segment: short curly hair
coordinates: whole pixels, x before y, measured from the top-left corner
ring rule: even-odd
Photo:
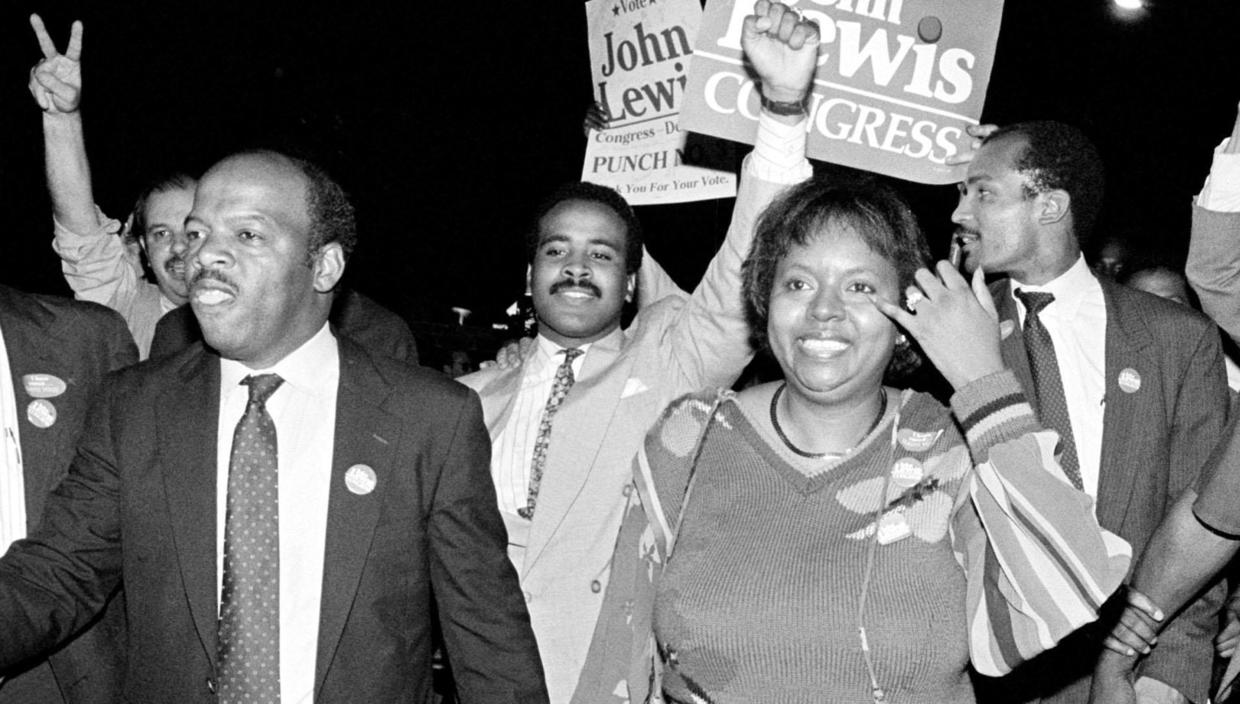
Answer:
[[[572,182],[560,186],[539,204],[526,237],[528,263],[533,264],[541,239],[540,224],[543,218],[559,204],[569,201],[578,201],[599,204],[613,211],[625,225],[626,233],[625,260],[627,274],[635,274],[639,269],[642,261],[643,247],[643,232],[640,222],[629,203],[614,189],[589,182]]]
[[[867,246],[892,264],[897,271],[901,293],[914,282],[914,273],[930,261],[929,250],[915,216],[903,198],[890,186],[871,177],[860,177],[853,179],[828,182],[814,179],[795,186],[769,205],[760,217],[749,254],[742,267],[743,292],[752,345],[759,351],[769,352],[768,326],[770,300],[777,267],[794,246],[804,246],[829,228],[848,227],[856,231]],[[918,362],[916,355],[907,345],[900,345],[888,371],[897,373],[911,370]]]
[[[1006,137],[1024,137],[1025,147],[1014,165],[1017,172],[1026,176],[1025,194],[1027,198],[1052,190],[1064,190],[1069,196],[1075,236],[1079,245],[1084,247],[1090,242],[1102,207],[1105,188],[1105,176],[1103,162],[1095,145],[1080,129],[1064,123],[1047,120],[1016,123],[998,129],[985,139],[984,144]]]

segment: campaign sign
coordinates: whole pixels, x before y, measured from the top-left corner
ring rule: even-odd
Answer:
[[[697,0],[589,0],[585,2],[595,95],[609,118],[607,130],[590,130],[581,180],[612,186],[633,205],[682,202],[735,196],[736,178],[732,171],[707,168],[702,164],[728,163],[710,151],[731,152],[727,144],[697,139],[688,144],[679,124],[694,39],[703,15]]]
[[[978,124],[991,71],[1003,8],[1003,0],[789,0],[785,3],[819,25],[821,44],[809,110],[807,151],[810,157],[922,183],[939,184],[959,181],[962,171],[944,164],[949,157],[968,148],[967,125]],[[753,10],[753,0],[711,0],[704,14],[690,71],[681,126],[685,129],[752,144],[759,108],[759,93],[743,63],[741,41],[743,21]]]

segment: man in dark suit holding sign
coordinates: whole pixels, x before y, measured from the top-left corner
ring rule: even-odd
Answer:
[[[430,696],[430,617],[432,589],[463,700],[474,702],[544,702],[547,694],[488,475],[489,442],[476,396],[436,374],[368,354],[349,339],[334,337],[326,319],[356,236],[352,209],[340,188],[315,166],[274,152],[254,152],[229,157],[203,175],[187,225],[192,304],[209,349],[198,343],[178,354],[129,369],[109,383],[90,419],[68,477],[50,497],[41,529],[15,546],[0,564],[0,668],[52,648],[88,620],[121,578],[128,597],[129,637],[124,695],[128,701],[424,701]]]

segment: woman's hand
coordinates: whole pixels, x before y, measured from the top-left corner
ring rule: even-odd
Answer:
[[[882,312],[899,325],[918,342],[922,350],[950,384],[958,390],[975,380],[1003,370],[1005,366],[1000,353],[1000,338],[996,308],[985,283],[984,274],[980,267],[974,272],[971,284],[945,260],[936,264],[937,276],[924,268],[915,273],[916,286],[910,286],[906,293],[909,311],[875,297],[871,298]]]

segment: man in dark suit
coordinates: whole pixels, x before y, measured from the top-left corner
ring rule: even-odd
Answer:
[[[201,179],[187,227],[192,304],[207,344],[131,368],[109,383],[90,419],[68,477],[50,498],[42,527],[0,561],[0,667],[52,648],[88,619],[121,578],[127,594],[129,631],[124,697],[130,701],[398,701],[425,702],[431,689],[431,599],[433,594],[463,701],[545,702],[542,671],[488,476],[489,442],[476,395],[435,373],[369,354],[350,340],[333,336],[327,323],[333,295],[356,237],[352,210],[339,187],[314,165],[267,151],[230,156]]]
[[[121,316],[101,306],[56,297],[29,295],[0,285],[0,333],[13,396],[11,408],[4,413],[4,443],[15,443],[20,452],[5,453],[7,466],[0,466],[0,471],[21,470],[26,528],[33,530],[43,514],[45,500],[66,473],[87,416],[89,405],[107,373],[137,362],[137,350]],[[123,665],[123,599],[114,599],[95,624],[44,659],[37,659],[0,672],[0,704],[104,703],[117,701]],[[5,549],[13,536],[5,535],[0,550]],[[1,515],[10,527],[14,518],[21,518]],[[0,515],[12,505],[5,503]]]
[[[1144,549],[1157,525],[1182,492],[1194,486],[1227,418],[1228,394],[1218,330],[1207,319],[1179,305],[1096,278],[1081,257],[1081,241],[1091,233],[1102,199],[1102,167],[1095,148],[1079,131],[1061,123],[1034,122],[1003,128],[986,137],[970,163],[954,218],[969,266],[1007,275],[992,287],[1001,323],[1003,359],[1021,378],[1045,423],[1059,431],[1065,477],[1095,497],[1100,525],[1130,542],[1136,555]],[[1136,691],[1146,702],[1204,701],[1209,683],[1220,593],[1192,604],[1186,616],[1167,630],[1157,651],[1144,663]],[[1102,647],[1097,639],[1083,633],[1025,666],[1004,684],[996,701],[1085,702],[1089,691],[1089,675]]]

